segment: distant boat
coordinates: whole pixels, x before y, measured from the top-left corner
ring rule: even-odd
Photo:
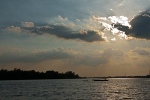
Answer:
[[[94,79],[91,81],[109,81],[105,78],[101,78],[103,79]]]

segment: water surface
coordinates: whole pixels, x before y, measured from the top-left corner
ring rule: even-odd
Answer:
[[[67,100],[78,100],[76,99],[83,100],[150,100],[150,79],[146,78],[141,79],[127,78],[118,79],[120,78],[112,79],[114,78],[110,79],[108,80],[110,81],[92,81],[92,79],[85,79],[87,80],[81,79],[63,79],[43,80],[16,80],[0,81],[0,100]]]

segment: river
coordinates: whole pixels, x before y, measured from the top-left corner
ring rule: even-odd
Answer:
[[[62,79],[42,80],[14,80],[0,81],[0,100],[150,100],[150,78],[113,78],[107,79],[110,81],[93,81],[89,78],[90,79]]]

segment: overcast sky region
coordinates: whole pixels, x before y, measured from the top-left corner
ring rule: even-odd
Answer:
[[[11,70],[15,68],[19,68],[25,70],[33,70],[40,71],[54,70],[60,72],[72,71],[82,76],[112,76],[133,75],[145,75],[149,74],[150,66],[150,0],[11,0],[3,0],[0,4],[0,69],[6,69]]]

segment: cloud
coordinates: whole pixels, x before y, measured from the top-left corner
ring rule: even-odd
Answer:
[[[146,48],[142,48],[138,47],[139,48],[134,48],[136,49],[132,50],[133,54],[134,52],[138,54],[139,55],[143,55],[147,56],[150,55],[150,49]]]
[[[120,25],[126,27],[131,27],[131,25],[130,25],[127,17],[123,16],[118,16],[120,17],[114,16],[109,16],[108,18],[104,17],[97,16],[93,16],[93,19],[98,21],[98,23],[100,23],[104,28],[100,30],[104,33],[105,38],[106,37],[111,37],[105,34],[108,32],[111,32],[113,36],[117,36],[121,39],[123,40],[124,39],[128,40],[128,36],[126,35],[124,31],[119,30],[117,26]],[[114,41],[114,37],[113,37],[109,40]]]
[[[14,32],[20,33],[22,30],[20,27],[14,26],[11,26],[7,27],[5,30],[4,28],[5,31]]]
[[[63,18],[59,15],[58,14],[58,19],[63,21],[64,20],[68,20],[68,18],[67,17]]]
[[[44,26],[38,25],[35,26],[33,22],[21,22],[21,26],[20,24],[15,26],[10,26],[4,29],[6,32],[6,30],[10,32],[24,33],[28,33],[33,35],[34,32],[34,35],[40,35],[47,34],[57,36],[55,37],[66,39],[66,40],[71,39],[76,39],[88,42],[97,42],[95,41],[100,42],[107,41],[107,37],[105,37],[105,35],[99,30],[95,28],[91,29],[88,29],[84,27],[82,27],[73,23],[74,22],[69,21],[67,17],[63,18],[62,18],[59,14],[57,18],[53,18],[57,21],[56,22],[47,24],[41,24]]]
[[[24,27],[34,27],[34,23],[32,22],[23,22],[20,24]]]
[[[138,15],[133,18],[130,22],[130,25],[133,27],[129,28],[128,26],[124,26],[120,24],[115,24],[115,27],[122,31],[124,31],[126,35],[133,37],[142,39],[146,39],[149,40],[150,38],[150,10],[145,10],[147,11],[142,12]]]
[[[123,16],[118,17],[116,16],[111,16],[107,18],[111,20],[110,21],[114,24],[122,24],[120,25],[131,27],[131,25],[130,25],[127,17]]]
[[[88,53],[86,54],[84,53],[79,51],[73,50],[69,48],[57,48],[49,50],[35,50],[29,51],[24,49],[12,48],[6,48],[9,50],[6,50],[0,53],[0,63],[13,63],[17,62],[26,63],[37,63],[45,61],[55,60],[59,60],[63,61],[66,60],[70,61],[67,63],[72,63],[74,65],[81,65],[94,66],[98,66],[98,65],[107,63],[109,60],[107,58],[103,58],[101,55],[101,53],[97,53],[96,51],[96,55],[89,55],[92,51],[90,52],[84,51]],[[5,48],[0,47],[3,49]]]
[[[97,20],[98,20],[99,24],[100,22],[101,24],[104,28],[105,29],[101,31],[107,32],[105,31],[109,31],[114,35],[119,35],[117,36],[121,39],[125,38],[127,40],[131,38],[129,37],[132,37],[137,38],[150,40],[150,32],[149,34],[150,30],[150,11],[149,9],[143,12],[139,12],[141,13],[137,15],[132,18],[133,19],[129,21],[127,17],[123,16],[118,16],[120,17],[114,16],[109,16],[108,18],[104,17],[96,16],[92,17]],[[113,39],[114,38],[110,39],[113,40]]]
[[[78,22],[80,22],[80,20],[78,19],[75,20]]]
[[[125,57],[125,52],[124,54],[123,50],[119,49],[108,48],[101,51],[99,49],[98,51],[94,50],[90,50],[88,53],[87,51],[87,55],[83,55],[79,58],[75,60],[77,64],[84,64],[88,66],[95,66],[108,64],[113,62],[111,61],[119,61],[122,60],[123,57]],[[93,52],[95,54],[89,54]],[[118,63],[120,62],[116,62]]]
[[[138,47],[134,48],[135,49],[129,51],[128,54],[128,58],[130,62],[131,62],[133,66],[138,66],[142,68],[147,68],[145,67],[149,68],[150,64],[149,62],[150,60],[150,48],[145,47],[147,48],[145,48],[141,47]]]
[[[115,41],[116,41],[116,38],[113,38],[110,40]]]
[[[100,49],[94,50],[95,49],[81,51],[75,50],[68,48],[56,48],[45,50],[37,50],[39,49],[28,50],[16,48],[6,48],[0,47],[2,50],[0,53],[0,62],[1,64],[12,63],[39,63],[47,61],[58,61],[64,62],[72,66],[78,66],[82,65],[94,67],[101,66],[105,65],[103,66],[114,64],[116,64],[116,67],[118,64],[127,63],[128,63],[128,59],[133,56],[134,58],[137,57],[135,58],[140,57],[137,55],[134,57],[133,54],[127,56],[125,52],[123,50],[119,49],[108,48],[103,50],[98,50]],[[133,51],[131,52],[135,52],[137,51]]]
[[[56,48],[58,49],[46,50],[38,50],[28,51],[15,49],[15,51],[10,50],[6,52],[1,53],[0,56],[0,63],[5,63],[20,62],[40,62],[45,61],[51,59],[63,59],[72,58],[74,53],[72,50],[60,48]]]
[[[123,51],[120,49],[106,48],[108,49],[106,49],[102,52],[102,56],[105,57],[113,57],[113,56],[117,57],[121,57],[125,55]]]
[[[60,38],[69,39],[78,39],[88,42],[101,41],[105,41],[105,39],[103,39],[101,34],[100,31],[88,30],[81,33],[80,31],[75,31],[68,27],[66,27],[62,25],[53,25],[49,26],[45,27],[46,26],[36,28],[31,31],[33,32],[40,35],[43,34],[47,33],[48,34],[54,35]]]
[[[76,59],[74,59],[74,64],[76,65],[80,65],[93,66],[97,66],[103,64],[105,64],[109,62],[109,59],[108,58],[104,58],[101,56],[99,55],[101,54],[97,54],[100,56],[95,56],[91,55],[93,56],[86,55],[82,55]]]

